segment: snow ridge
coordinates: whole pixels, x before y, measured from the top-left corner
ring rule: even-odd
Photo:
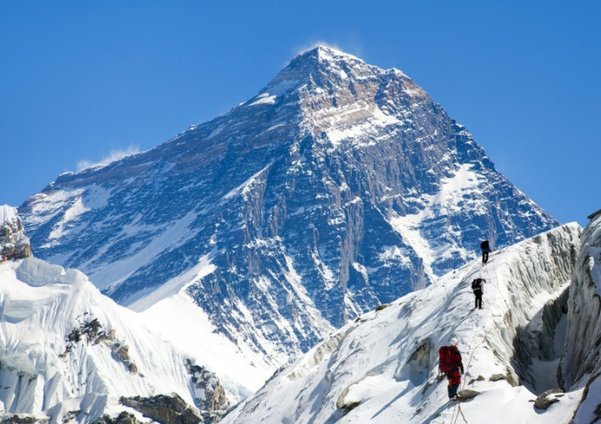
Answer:
[[[534,374],[536,354],[532,351],[531,364],[520,364],[519,352],[525,343],[520,332],[538,320],[549,301],[554,302],[568,286],[575,263],[580,231],[578,224],[569,224],[494,253],[485,268],[476,261],[446,275],[430,286],[407,295],[389,305],[361,316],[315,347],[296,363],[282,370],[258,392],[225,417],[223,424],[266,422],[299,423],[327,422],[348,423],[446,423],[457,412],[446,402],[446,382],[437,381],[438,347],[447,344],[452,337],[458,338],[466,370],[464,387],[480,393],[471,401],[460,405],[469,422],[521,422],[525,423],[568,422],[577,405],[583,390],[567,394],[543,413],[536,410],[530,400],[535,398],[529,378]],[[486,279],[483,310],[474,310],[470,282],[478,276]],[[543,329],[528,329],[536,335]]]

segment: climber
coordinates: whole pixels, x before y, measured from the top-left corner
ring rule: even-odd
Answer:
[[[482,253],[482,261],[483,265],[487,263],[488,261],[489,254],[491,251],[490,245],[488,240],[485,240],[481,242],[480,246]]]
[[[460,396],[456,393],[461,383],[461,376],[464,372],[461,355],[457,347],[458,342],[456,338],[451,338],[449,346],[444,346],[439,349],[439,372],[445,374],[448,380],[448,396],[450,400],[459,400]]]
[[[486,280],[482,278],[478,278],[474,279],[471,286],[475,296],[475,309],[477,308],[482,309],[482,304],[483,286],[486,282]]]

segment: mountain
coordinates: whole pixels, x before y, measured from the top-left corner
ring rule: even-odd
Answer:
[[[260,390],[224,418],[223,424],[268,422],[289,423],[446,423],[450,422],[491,423],[569,423],[583,396],[583,384],[567,387],[564,393],[557,378],[561,355],[579,345],[586,349],[596,338],[580,339],[584,326],[577,330],[576,312],[598,306],[597,299],[572,302],[577,291],[569,282],[580,261],[578,257],[580,228],[577,224],[568,224],[493,253],[487,266],[475,261],[447,274],[427,288],[416,291],[366,314],[344,326],[293,364],[281,370]],[[447,401],[447,379],[438,379],[438,349],[454,337],[458,339],[465,370],[461,387],[465,400],[459,404]],[[470,282],[477,277],[485,278],[483,310],[475,309]],[[590,386],[589,397],[600,400],[595,386]],[[563,369],[577,369],[566,362]],[[579,359],[580,369],[587,368]]]
[[[142,421],[142,415],[164,422],[171,422],[166,417],[177,414],[188,422],[217,422],[228,408],[256,389],[254,385],[246,386],[243,374],[253,377],[254,369],[227,339],[221,340],[198,320],[193,328],[181,322],[170,328],[170,336],[154,328],[147,316],[122,307],[104,295],[79,271],[50,264],[34,257],[0,260],[0,422],[31,422],[35,416],[39,422],[64,423],[97,423],[102,417],[133,416]],[[3,206],[0,210],[0,232],[8,235],[7,229],[17,229],[20,220],[14,208]],[[208,347],[198,348],[192,343],[176,345],[178,332],[186,334],[188,338],[199,337],[218,351],[218,356]],[[10,235],[23,243],[27,239],[22,229]],[[15,243],[9,241],[0,245],[5,252]],[[159,303],[165,313],[177,314]],[[262,374],[257,380],[266,379]]]
[[[63,175],[19,208],[36,254],[47,260],[84,271],[104,293],[136,310],[143,310],[161,300],[184,292],[209,318],[216,330],[245,350],[256,352],[274,368],[316,344],[335,328],[382,303],[388,303],[475,258],[480,239],[487,238],[498,248],[554,227],[557,223],[502,176],[465,128],[449,117],[416,83],[399,70],[377,68],[353,56],[325,47],[317,47],[296,57],[259,94],[216,119],[191,128],[155,149],[102,166]]]

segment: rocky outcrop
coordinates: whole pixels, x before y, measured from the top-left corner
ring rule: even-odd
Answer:
[[[25,236],[23,224],[21,219],[18,215],[16,208],[11,207],[3,204],[0,208],[0,261],[5,260],[21,259],[31,256],[31,250],[29,238]]]
[[[128,346],[117,341],[118,342],[113,343],[112,348],[112,354],[115,359],[120,362],[126,367],[129,372],[134,374],[138,372],[138,368],[136,364],[132,360],[129,353],[129,348]]]
[[[168,395],[159,395],[151,397],[120,397],[119,402],[140,412],[146,417],[150,418],[162,424],[193,424],[204,423],[202,417],[177,394]]]
[[[563,390],[559,389],[551,389],[546,391],[538,396],[534,403],[534,407],[540,410],[544,410],[548,409],[550,405],[554,403],[559,402],[561,398],[564,394]]]
[[[460,397],[462,401],[467,401],[472,399],[479,395],[480,393],[481,392],[469,389],[463,389],[458,392],[458,396]]]
[[[225,414],[229,408],[230,404],[225,391],[218,378],[214,373],[201,366],[193,364],[191,360],[186,360],[186,367],[191,377],[191,381],[193,386],[193,394],[195,403],[205,423],[210,424],[218,422]]]
[[[112,417],[108,415],[103,415],[95,424],[142,424],[142,422],[137,419],[133,414],[123,411],[116,416]]]
[[[102,344],[110,348],[113,359],[121,363],[131,373],[136,374],[138,371],[138,367],[132,360],[129,354],[129,347],[122,341],[117,338],[114,330],[108,330],[102,325],[98,319],[87,313],[84,316],[79,318],[79,325],[72,329],[65,337],[66,346],[64,351],[60,356],[64,358],[76,347],[78,343],[84,342],[90,345],[95,345]]]

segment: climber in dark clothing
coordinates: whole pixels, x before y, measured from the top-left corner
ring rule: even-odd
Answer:
[[[473,280],[472,285],[472,289],[474,293],[475,297],[475,309],[477,308],[482,309],[482,304],[483,286],[485,282],[486,284],[486,280],[481,278],[477,278]]]
[[[481,242],[480,246],[482,253],[482,263],[485,264],[489,261],[488,260],[489,254],[491,251],[490,245],[488,240],[485,240]]]

